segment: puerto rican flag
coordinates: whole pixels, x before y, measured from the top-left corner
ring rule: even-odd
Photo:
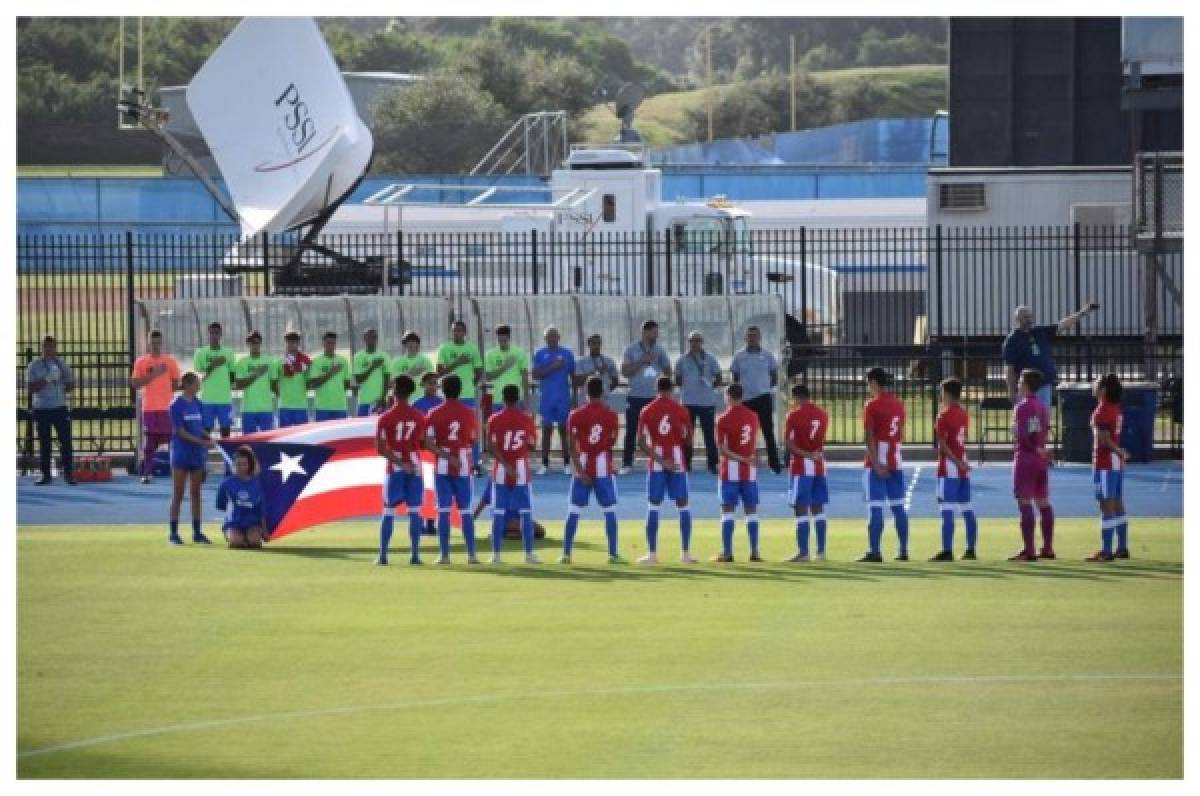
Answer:
[[[386,476],[386,461],[375,451],[376,416],[307,424],[218,440],[229,458],[242,444],[251,447],[259,461],[266,527],[272,540],[326,523],[364,516],[380,517],[383,506],[383,492]],[[421,514],[427,519],[436,518],[432,453],[423,453],[424,500]],[[457,525],[458,516],[456,512],[451,519]]]

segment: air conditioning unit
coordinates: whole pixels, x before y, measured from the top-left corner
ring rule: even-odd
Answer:
[[[986,211],[986,187],[984,183],[978,183],[957,182],[939,184],[939,209],[947,211]]]

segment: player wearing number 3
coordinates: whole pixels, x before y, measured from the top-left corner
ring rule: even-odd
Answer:
[[[541,564],[534,551],[534,534],[530,480],[531,472],[529,456],[536,432],[532,417],[517,406],[521,396],[520,390],[514,383],[503,386],[501,393],[504,408],[490,418],[487,425],[487,448],[493,459],[491,479],[494,500],[491,544],[493,564],[498,564],[508,515],[519,514],[522,540],[526,564]]]
[[[756,511],[759,500],[757,477],[757,459],[756,444],[759,427],[757,414],[742,404],[743,389],[740,384],[731,384],[725,391],[728,408],[716,421],[716,441],[721,458],[720,465],[719,497],[722,511],[721,526],[722,552],[711,560],[720,563],[733,562],[733,539],[737,504],[741,502],[746,521],[750,547],[750,562],[760,562],[759,547],[759,522]]]
[[[907,513],[904,504],[904,486],[901,451],[906,413],[903,402],[888,390],[892,376],[882,368],[876,367],[869,370],[865,376],[871,397],[864,407],[864,427],[866,442],[864,489],[869,512],[868,534],[869,550],[859,561],[864,562],[882,562],[881,544],[884,525],[883,507],[890,507],[894,517],[899,544],[896,560],[907,561],[909,530]]]
[[[618,415],[606,405],[604,377],[591,375],[585,383],[589,402],[570,413],[566,426],[569,454],[574,474],[570,487],[568,515],[565,525],[563,553],[559,563],[570,564],[573,545],[577,530],[580,510],[588,505],[592,492],[604,512],[606,538],[610,563],[621,563],[617,552],[618,525],[614,507],[617,499],[612,450],[618,435]]]
[[[658,378],[656,385],[658,396],[643,408],[638,418],[637,437],[648,463],[647,493],[648,507],[646,530],[648,553],[638,561],[644,564],[656,564],[659,520],[659,508],[664,496],[672,497],[678,507],[682,547],[681,558],[682,563],[696,563],[689,550],[692,530],[687,475],[685,471],[684,445],[691,435],[691,418],[685,408],[671,397],[673,383],[669,375]]]
[[[452,373],[442,379],[442,389],[446,401],[429,412],[427,418],[428,424],[426,448],[436,455],[435,484],[438,513],[437,533],[440,554],[437,564],[449,564],[450,517],[452,502],[461,513],[462,530],[468,555],[468,563],[477,564],[475,543],[474,520],[471,511],[471,487],[472,448],[478,437],[478,427],[474,409],[459,400],[462,389],[462,380]]]

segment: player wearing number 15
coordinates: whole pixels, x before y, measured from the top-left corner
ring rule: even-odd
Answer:
[[[440,554],[437,564],[449,564],[450,518],[452,503],[461,512],[462,530],[468,554],[468,563],[476,563],[474,521],[471,511],[472,487],[471,481],[472,447],[479,437],[475,410],[461,401],[462,382],[458,376],[452,373],[442,379],[442,389],[446,401],[430,411],[427,417],[426,448],[436,456],[435,484],[438,513],[437,533]]]
[[[377,565],[387,565],[390,540],[393,532],[395,506],[404,504],[409,518],[410,564],[420,564],[420,543],[422,524],[420,513],[424,494],[424,487],[421,458],[427,423],[425,416],[408,403],[416,387],[410,375],[402,374],[396,378],[393,388],[395,400],[391,407],[379,417],[376,427],[376,451],[388,462],[384,488],[384,505],[380,531],[380,546]]]
[[[733,537],[737,504],[741,502],[746,520],[750,547],[750,561],[757,562],[762,560],[759,554],[759,522],[756,511],[759,500],[757,477],[757,456],[756,447],[759,423],[757,414],[742,403],[743,386],[735,383],[725,389],[727,409],[716,421],[716,439],[720,457],[720,498],[722,514],[721,525],[722,552],[712,560],[726,564],[733,561]]]
[[[865,468],[863,477],[865,496],[869,511],[868,536],[870,550],[859,560],[863,562],[882,562],[881,544],[884,525],[883,507],[890,507],[894,517],[899,544],[896,560],[907,561],[909,532],[907,512],[904,507],[904,487],[901,452],[906,414],[903,402],[889,391],[892,376],[882,368],[876,367],[869,370],[865,376],[871,397],[864,407],[864,427],[866,442]]]
[[[640,411],[637,429],[638,442],[648,461],[647,493],[648,507],[646,530],[648,553],[638,561],[644,564],[656,564],[660,506],[664,495],[671,497],[678,507],[682,547],[681,558],[682,563],[696,563],[689,550],[692,529],[687,476],[685,469],[684,446],[691,434],[691,420],[687,410],[671,397],[673,383],[670,376],[662,376],[656,381],[658,396]]]
[[[940,388],[943,407],[935,422],[935,436],[938,448],[937,497],[942,519],[942,550],[930,561],[941,562],[953,561],[953,541],[956,512],[963,516],[966,534],[966,548],[963,557],[966,561],[976,559],[977,523],[971,502],[970,468],[966,459],[965,447],[970,416],[960,402],[962,383],[957,378],[943,380]]]
[[[490,418],[487,425],[487,448],[494,460],[491,475],[493,489],[492,564],[498,564],[508,516],[516,513],[519,517],[526,564],[541,564],[534,551],[534,534],[530,480],[531,472],[529,456],[536,432],[532,417],[518,407],[521,391],[515,384],[507,384],[500,392],[505,407]]]
[[[570,564],[573,544],[577,532],[580,510],[588,505],[593,491],[604,514],[609,563],[621,563],[617,552],[618,525],[614,507],[617,501],[612,450],[618,435],[618,416],[605,402],[605,385],[603,377],[594,375],[588,378],[586,385],[588,403],[570,412],[566,426],[568,445],[573,474],[569,494],[568,516],[565,524],[563,553],[559,563]]]

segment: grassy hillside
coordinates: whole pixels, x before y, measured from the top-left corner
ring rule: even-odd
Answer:
[[[946,107],[946,67],[942,65],[913,65],[896,67],[856,68],[811,73],[813,79],[835,90],[841,85],[862,78],[872,80],[886,94],[886,101],[880,106],[877,116],[884,117],[924,116]],[[688,142],[684,133],[686,111],[693,107],[703,110],[705,102],[705,89],[661,94],[648,98],[639,109],[635,125],[651,146],[664,146]],[[620,126],[607,105],[594,106],[582,119],[587,128],[586,140],[591,143],[610,142]],[[718,97],[725,86],[718,86],[714,92]]]

